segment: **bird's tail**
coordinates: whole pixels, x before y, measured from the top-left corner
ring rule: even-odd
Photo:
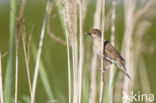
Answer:
[[[132,80],[131,77],[126,70],[127,69],[122,69],[122,72],[131,80]]]
[[[125,67],[122,63],[116,63],[116,64],[121,71],[131,80],[132,80],[130,75],[128,73]]]

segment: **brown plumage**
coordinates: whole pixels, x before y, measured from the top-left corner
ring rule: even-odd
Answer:
[[[104,58],[106,60],[109,62],[113,63],[127,76],[130,80],[131,78],[127,72],[125,66],[125,61],[118,51],[113,46],[110,42],[104,39],[104,49],[102,57],[101,55],[101,39],[102,41],[101,35],[101,31],[98,29],[93,29],[89,32],[86,33],[91,36],[93,38],[94,42],[94,48],[99,56]]]

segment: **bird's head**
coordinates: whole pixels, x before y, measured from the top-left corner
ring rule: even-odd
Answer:
[[[96,38],[101,38],[101,31],[98,29],[91,29],[91,31],[86,33],[86,34],[91,36],[95,39]]]

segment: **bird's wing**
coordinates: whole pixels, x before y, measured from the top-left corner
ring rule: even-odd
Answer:
[[[106,40],[104,44],[104,54],[105,54],[111,58],[115,60],[118,59],[120,59],[123,63],[123,65],[125,61],[118,51],[117,52],[116,48],[114,48],[110,42]]]

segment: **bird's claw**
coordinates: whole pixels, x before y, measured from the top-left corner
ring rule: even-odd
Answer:
[[[101,70],[101,74],[103,74],[105,72],[105,68],[104,70]]]

